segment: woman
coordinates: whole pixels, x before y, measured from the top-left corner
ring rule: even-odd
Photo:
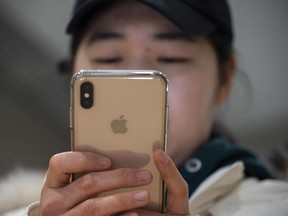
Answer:
[[[259,201],[266,195],[264,190],[274,194],[273,199],[280,197],[273,188],[282,188],[280,193],[287,193],[287,185],[276,181],[269,181],[269,186],[259,182],[260,180],[272,178],[259,159],[251,152],[231,143],[227,137],[218,133],[214,123],[214,110],[227,99],[232,87],[236,63],[232,45],[233,41],[233,33],[229,8],[225,0],[176,0],[123,0],[119,1],[111,0],[94,1],[78,0],[75,9],[73,17],[67,30],[72,36],[71,56],[72,70],[74,72],[84,69],[150,69],[162,71],[169,80],[169,133],[167,154],[159,150],[154,152],[154,161],[168,189],[166,211],[162,214],[140,209],[149,202],[149,194],[145,191],[137,191],[99,198],[91,198],[99,193],[117,188],[149,184],[152,178],[151,172],[128,169],[109,170],[111,163],[110,159],[93,153],[81,152],[66,152],[55,155],[51,158],[40,201],[30,206],[28,215],[181,215],[241,215],[264,215],[271,210],[276,214],[283,215],[287,209],[287,198],[281,198],[282,205],[264,205],[271,202],[268,197],[262,205],[245,205],[246,198],[251,197],[251,185],[255,196],[249,202]],[[84,171],[89,173],[71,183],[70,179],[71,173],[78,173]]]

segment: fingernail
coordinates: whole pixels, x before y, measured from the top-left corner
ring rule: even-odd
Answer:
[[[161,151],[160,152],[160,160],[164,163],[168,163],[169,159],[169,157],[165,152]]]
[[[107,158],[101,158],[100,163],[102,166],[102,167],[107,168],[111,166],[111,160]]]
[[[140,171],[136,172],[136,177],[139,181],[144,182],[146,182],[150,180],[151,178],[151,174],[147,171]]]
[[[143,203],[147,201],[148,197],[148,192],[146,191],[138,191],[133,194],[133,199],[137,202]]]

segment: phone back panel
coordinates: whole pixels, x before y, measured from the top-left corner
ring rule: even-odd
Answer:
[[[108,157],[112,160],[112,169],[121,168],[125,168],[146,169],[151,171],[153,175],[153,182],[149,185],[141,188],[149,191],[151,200],[147,208],[160,212],[163,210],[164,188],[163,182],[153,161],[153,151],[158,148],[166,150],[167,134],[167,81],[162,74],[155,72],[139,72],[135,73],[127,71],[118,72],[112,71],[105,72],[101,71],[83,71],[74,76],[72,80],[72,101],[71,108],[72,119],[71,123],[72,135],[72,149],[76,151],[92,151]],[[90,82],[93,86],[93,106],[87,110],[80,105],[80,92],[81,84],[85,82]],[[112,193],[131,190],[132,189],[123,189],[101,194],[106,196]],[[134,188],[132,190],[138,190]]]

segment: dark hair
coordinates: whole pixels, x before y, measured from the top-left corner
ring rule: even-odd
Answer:
[[[230,61],[233,54],[233,46],[232,41],[227,38],[225,34],[224,34],[220,31],[215,31],[213,32],[207,36],[208,41],[209,40],[213,47],[216,53],[218,64],[219,78],[219,82],[220,86],[226,84],[228,80],[229,75],[229,71],[228,71],[226,66],[229,61]]]
[[[87,23],[87,22],[79,28],[79,30],[74,33],[71,38],[70,45],[70,53],[69,60],[70,68],[72,71],[75,61],[75,57],[80,44],[82,39],[83,39],[84,35],[86,29],[88,24]]]
[[[106,5],[104,4],[96,10],[89,12],[91,13],[86,14],[85,18],[82,21],[82,25],[79,25],[78,30],[73,33],[71,38],[70,47],[70,53],[69,60],[70,70],[72,71],[75,60],[75,57],[80,44],[82,39],[83,39],[85,33],[92,18],[92,17],[100,11],[101,12],[105,11],[109,6],[109,4]]]

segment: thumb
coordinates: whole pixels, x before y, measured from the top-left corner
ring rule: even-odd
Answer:
[[[189,199],[188,185],[179,172],[176,166],[170,157],[161,150],[157,149],[159,150],[155,150],[154,155],[154,161],[159,171],[162,178],[166,184],[168,189],[167,198],[167,204],[166,213],[169,214],[186,215],[190,215],[189,210],[188,197]]]

